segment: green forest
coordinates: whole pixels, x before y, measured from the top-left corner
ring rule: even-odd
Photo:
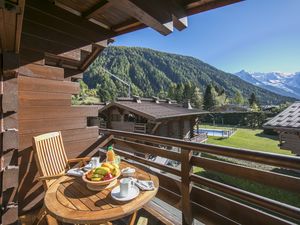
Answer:
[[[231,103],[236,103],[241,105],[248,104],[251,96],[255,95],[256,101],[262,104],[277,104],[295,101],[292,98],[281,96],[250,84],[229,73],[220,70],[195,58],[181,55],[166,53],[144,48],[132,47],[118,47],[112,46],[105,49],[93,63],[84,74],[83,82],[81,82],[82,93],[76,98],[82,98],[85,96],[91,96],[98,99],[103,102],[112,100],[118,97],[123,97],[128,95],[128,87],[116,79],[110,76],[105,70],[109,71],[125,81],[131,84],[131,89],[132,95],[137,95],[143,97],[157,96],[161,98],[171,98],[181,102],[185,101],[189,99],[195,107],[200,108],[203,104],[221,105]],[[208,94],[211,102],[207,103],[207,98],[203,97]]]

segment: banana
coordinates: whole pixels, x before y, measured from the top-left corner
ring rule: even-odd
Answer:
[[[112,164],[108,163],[104,163],[100,166],[102,167],[106,167],[110,169],[111,171],[115,168]]]
[[[111,172],[109,168],[105,167],[100,167],[96,169],[95,172],[97,174],[99,174],[105,176],[106,174]]]

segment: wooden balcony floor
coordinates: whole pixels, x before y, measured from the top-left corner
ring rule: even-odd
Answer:
[[[161,225],[166,224],[160,221],[160,220],[143,209],[142,209],[140,210],[139,210],[135,225]],[[178,210],[168,204],[157,198],[156,198],[152,201],[170,213],[169,214],[175,219],[173,220],[181,221],[181,211]],[[20,221],[22,225],[29,225],[33,224],[34,221],[39,211],[40,210],[34,210],[25,215],[20,217]],[[129,220],[129,216],[125,218],[117,221],[113,221],[113,225],[127,225]],[[47,225],[47,224],[46,220],[44,220],[38,225]],[[194,221],[196,225],[201,225],[203,224],[198,221]]]

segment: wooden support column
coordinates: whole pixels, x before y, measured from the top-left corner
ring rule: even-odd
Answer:
[[[193,117],[191,117],[189,121],[190,131],[190,138],[192,139],[194,136],[194,132],[195,118]]]
[[[0,100],[0,114],[1,124],[0,128],[1,134],[0,144],[1,170],[0,177],[1,181],[0,192],[0,197],[1,213],[0,220],[2,225],[11,225],[18,224],[18,179],[19,175],[18,158],[18,131],[17,110],[18,106],[17,93],[18,88],[17,83],[17,73],[14,69],[18,67],[18,55],[14,53],[3,52],[0,56],[0,91],[1,95]]]
[[[181,198],[182,224],[185,225],[191,225],[194,223],[193,218],[191,204],[190,199],[190,195],[192,187],[192,183],[191,183],[190,179],[192,172],[192,166],[190,162],[192,155],[192,151],[187,149],[181,149],[181,190],[182,200]]]

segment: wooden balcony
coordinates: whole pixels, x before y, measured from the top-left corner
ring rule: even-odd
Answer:
[[[126,160],[139,165],[159,169],[160,173],[155,170],[160,182],[158,198],[182,211],[182,224],[192,224],[194,219],[198,220],[206,224],[298,224],[300,221],[300,208],[295,207],[257,194],[248,192],[239,188],[197,175],[192,172],[193,167],[201,167],[208,171],[213,171],[258,183],[281,190],[287,191],[299,194],[300,190],[300,178],[296,176],[286,175],[282,173],[264,170],[240,165],[226,161],[224,157],[247,161],[250,164],[255,163],[272,166],[288,170],[300,170],[300,158],[296,157],[280,155],[248,150],[216,146],[156,136],[112,130],[103,129],[99,131],[108,138],[106,144],[114,144],[116,152]],[[141,157],[141,153],[154,155],[177,161],[181,163],[180,169],[154,162],[143,157]],[[178,152],[170,151],[171,147],[176,147],[181,150]],[[206,157],[211,154],[215,156],[222,156],[222,160],[218,158]]]

